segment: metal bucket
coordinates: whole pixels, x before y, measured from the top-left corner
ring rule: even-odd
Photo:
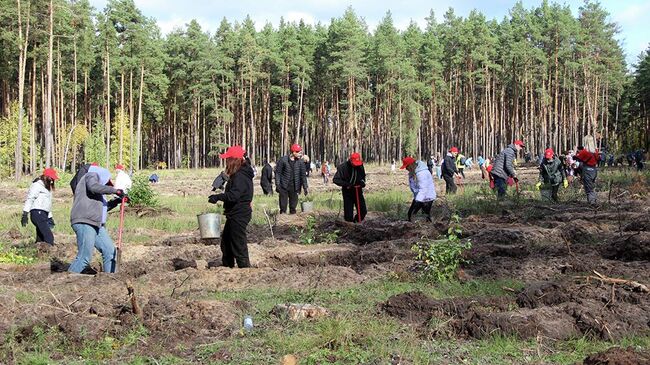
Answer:
[[[313,209],[313,202],[309,201],[303,201],[305,202],[301,202],[301,208],[303,213],[307,213],[312,211]]]
[[[212,239],[220,237],[220,215],[216,213],[206,213],[199,215],[197,215],[200,233],[201,239]]]

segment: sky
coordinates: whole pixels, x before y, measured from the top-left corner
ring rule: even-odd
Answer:
[[[297,21],[301,19],[310,24],[322,23],[327,25],[332,18],[340,17],[348,6],[352,7],[358,16],[363,17],[371,32],[390,9],[395,25],[400,29],[405,29],[411,21],[417,22],[423,30],[430,9],[434,11],[438,21],[442,21],[442,16],[449,7],[453,7],[456,14],[465,17],[474,8],[485,14],[488,19],[503,19],[517,0],[492,0],[488,1],[472,0],[391,0],[243,0],[133,0],[145,16],[155,18],[164,35],[183,26],[191,20],[196,19],[203,28],[211,32],[216,30],[220,21],[225,17],[231,22],[240,21],[249,15],[259,29],[268,22],[277,25],[282,16],[286,21]],[[601,5],[610,13],[610,20],[616,22],[620,27],[618,38],[621,42],[629,65],[637,62],[639,54],[650,46],[650,0],[600,0]],[[558,3],[569,5],[576,16],[583,1],[558,0]],[[89,0],[96,9],[101,10],[105,7],[107,0]],[[529,8],[538,6],[542,0],[523,0],[524,7]]]

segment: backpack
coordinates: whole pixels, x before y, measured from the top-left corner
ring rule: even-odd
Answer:
[[[91,165],[92,164],[82,164],[84,165],[80,165],[75,175],[70,182],[70,185],[73,195],[75,194],[76,187],[78,183],[81,179],[88,171]]]

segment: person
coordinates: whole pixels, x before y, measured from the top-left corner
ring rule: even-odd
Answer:
[[[486,172],[485,159],[482,155],[479,155],[479,156],[477,160],[478,166],[481,171],[481,178],[484,179],[486,178]]]
[[[429,160],[427,162],[427,167],[430,173],[433,174],[434,169],[436,164],[435,165],[434,157],[432,156],[430,156]]]
[[[45,242],[52,246],[54,245],[54,237],[51,229],[55,226],[52,213],[52,193],[55,189],[55,183],[59,178],[55,169],[51,168],[46,168],[40,176],[34,180],[29,190],[23,208],[21,220],[22,227],[26,227],[28,222],[28,216],[32,223],[36,229],[36,243]]]
[[[445,181],[446,185],[446,194],[455,194],[457,190],[456,185],[454,181],[454,177],[459,174],[456,163],[456,158],[458,155],[458,151],[457,147],[451,147],[445,157],[441,168],[442,176]]]
[[[394,174],[396,171],[396,164],[395,159],[392,159],[391,168],[391,174]]]
[[[413,194],[413,199],[410,207],[408,211],[408,220],[412,221],[413,215],[418,213],[421,208],[426,215],[426,220],[431,223],[431,211],[433,202],[436,198],[436,194],[433,176],[428,171],[427,167],[423,161],[416,161],[413,157],[407,156],[402,161],[403,163],[401,169],[407,169],[408,172],[409,186]]]
[[[365,218],[367,211],[363,190],[366,184],[365,180],[366,176],[361,155],[355,152],[350,155],[348,160],[337,166],[337,170],[332,182],[342,188],[342,192],[344,211],[344,219],[348,222],[360,222]],[[356,206],[356,215],[354,209]]]
[[[518,180],[514,166],[514,162],[518,151],[522,150],[525,146],[522,140],[517,140],[510,144],[497,155],[492,162],[493,167],[491,172],[497,192],[497,196],[500,200],[506,195],[507,187],[507,181],[510,177],[517,184]]]
[[[159,176],[155,173],[151,175],[150,174],[149,181],[150,183],[155,184],[159,182]]]
[[[324,161],[321,166],[321,175],[323,179],[323,182],[326,186],[329,182],[329,178],[331,174],[331,173],[328,161]]]
[[[69,267],[70,272],[80,273],[88,267],[92,259],[93,247],[101,253],[103,260],[103,272],[114,273],[116,269],[116,249],[105,227],[108,212],[114,208],[122,202],[125,194],[122,190],[114,188],[111,179],[111,174],[107,169],[97,166],[91,166],[88,171],[79,181],[75,189],[74,199],[70,215],[70,220],[72,228],[75,233],[78,249],[76,257]],[[107,202],[103,195],[117,195],[117,198]]]
[[[471,170],[473,165],[473,159],[470,155],[470,157],[466,158],[465,163],[464,162],[465,167],[469,170]]]
[[[301,159],[301,154],[302,150],[301,146],[297,144],[293,144],[290,149],[290,154],[279,159],[276,164],[275,173],[275,177],[276,191],[279,195],[279,199],[280,213],[283,214],[287,212],[287,205],[291,214],[295,214],[298,201],[298,195],[302,189],[306,197],[308,194],[308,183],[305,165]]]
[[[273,187],[272,183],[273,173],[273,167],[270,161],[267,161],[265,165],[264,165],[262,169],[261,174],[260,184],[263,191],[264,195],[273,195]]]
[[[311,168],[310,159],[308,155],[302,155],[302,159],[305,165],[306,176],[309,177],[311,173]]]
[[[466,158],[463,154],[457,153],[455,159],[456,167],[458,171],[458,173],[464,180],[465,176],[464,171]]]
[[[440,181],[442,178],[442,163],[441,159],[439,155],[437,155],[436,160],[436,166],[435,164],[436,174],[437,177]]]
[[[555,155],[553,149],[549,148],[545,150],[544,160],[539,167],[539,180],[535,187],[540,191],[542,198],[559,202],[558,192],[561,183],[565,188],[569,187],[563,164]]]
[[[245,152],[241,146],[236,145],[228,148],[225,153],[220,154],[220,158],[225,159],[226,163],[225,173],[228,177],[224,192],[217,194],[210,195],[208,202],[214,204],[220,201],[224,201],[224,213],[226,220],[221,236],[222,266],[234,268],[235,262],[240,269],[250,267],[250,262],[248,250],[246,229],[252,217],[252,201],[254,192],[253,181],[253,170],[249,162],[244,158]]]
[[[577,162],[576,167],[579,171],[583,185],[587,198],[589,204],[595,205],[597,201],[597,195],[595,191],[597,174],[597,165],[599,160],[598,157],[599,153],[594,140],[592,136],[586,136],[584,139],[585,146],[580,146],[577,148],[577,152],[573,159]]]
[[[642,149],[640,149],[635,152],[635,159],[637,170],[638,171],[642,171],[644,167],[644,157],[645,151]]]
[[[116,176],[114,188],[123,190],[127,195],[129,190],[132,186],[132,181],[130,176],[126,173],[123,165],[117,164],[115,168],[117,176]]]

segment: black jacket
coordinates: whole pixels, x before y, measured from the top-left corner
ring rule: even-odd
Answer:
[[[351,164],[349,160],[337,166],[337,171],[333,179],[333,183],[344,188],[351,188],[357,186],[365,187],[365,181],[366,177],[365,170],[363,165],[356,167]]]
[[[306,193],[308,190],[308,184],[304,162],[300,159],[295,160],[293,172],[289,160],[289,156],[282,156],[277,162],[275,170],[275,180],[276,190],[281,191],[288,191],[291,183],[294,187],[294,191],[299,193],[303,188]]]
[[[271,188],[272,186],[273,170],[270,164],[266,163],[262,169],[261,174],[261,181],[260,183],[263,188]]]
[[[253,183],[253,177],[254,175],[252,167],[248,164],[244,164],[241,169],[230,177],[226,185],[224,193],[217,194],[217,199],[224,202],[224,213],[227,218],[235,218],[250,219],[252,212],[251,204],[254,192]]]
[[[445,176],[451,177],[456,173],[458,173],[458,170],[456,166],[455,158],[449,153],[445,155],[443,163],[441,169],[442,175]]]
[[[517,150],[514,144],[511,144],[503,150],[498,154],[492,162],[493,167],[491,172],[494,176],[502,178],[507,180],[510,177],[516,177],[516,173],[514,167],[514,161],[516,157]]]

